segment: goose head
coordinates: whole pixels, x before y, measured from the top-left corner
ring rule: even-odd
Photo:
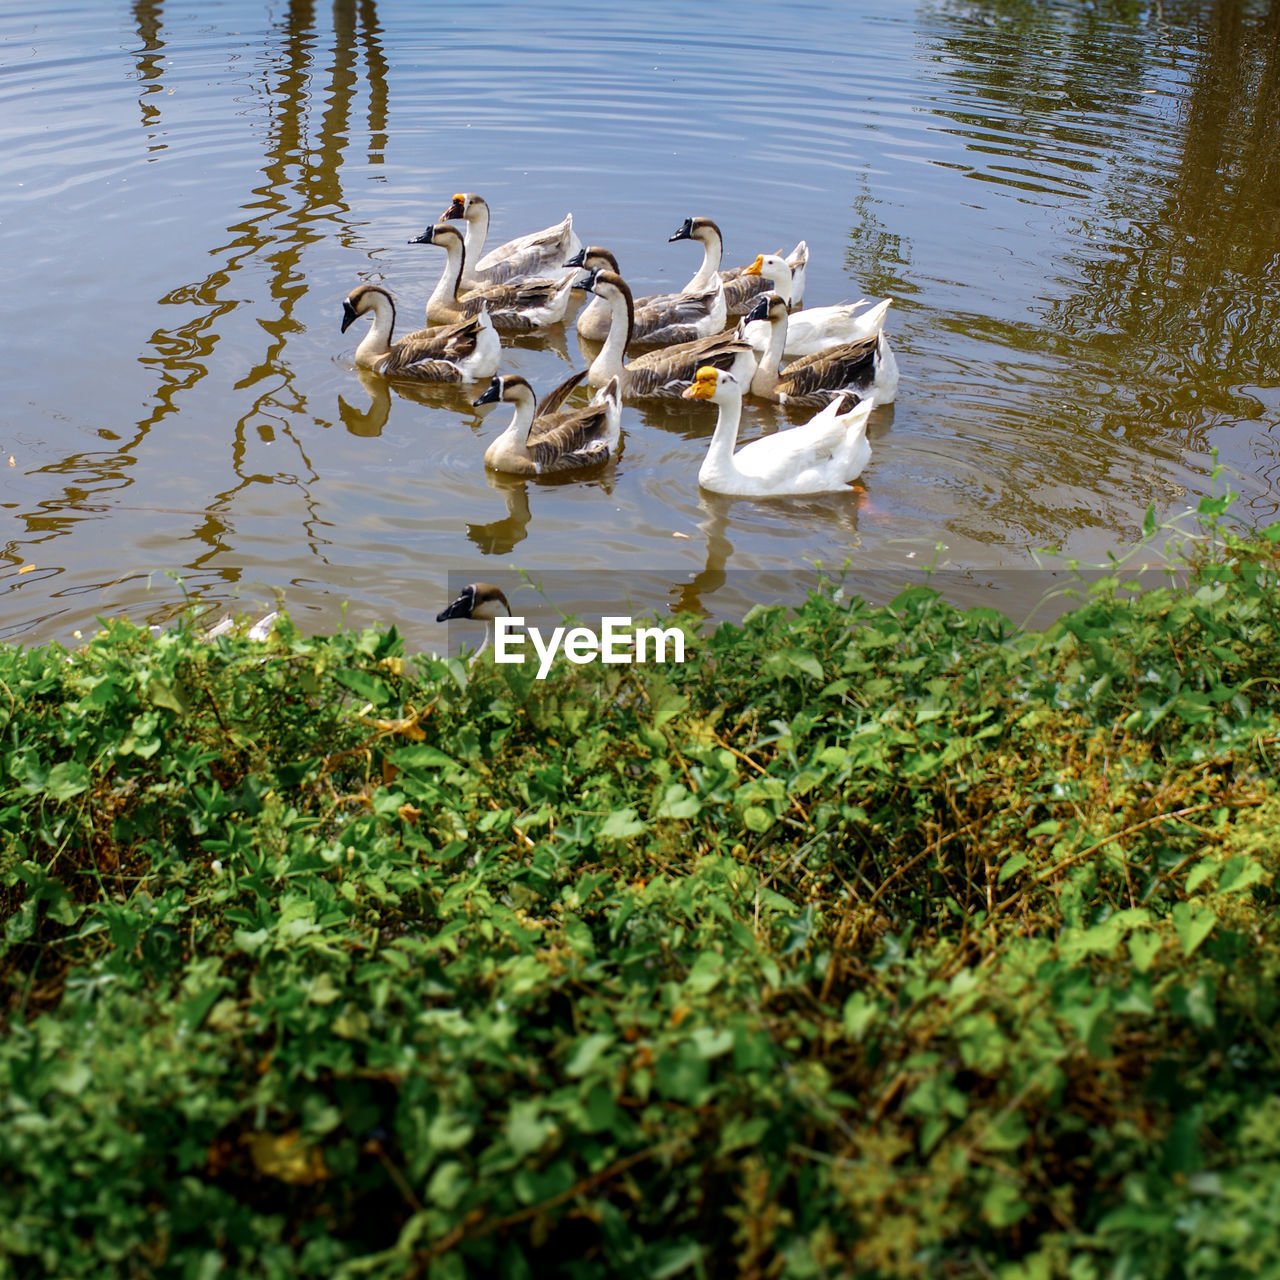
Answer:
[[[532,387],[525,378],[519,375],[494,375],[489,385],[479,398],[473,401],[473,407],[504,401],[509,402],[516,402],[527,399],[532,402],[534,398]]]
[[[464,237],[462,231],[449,223],[439,222],[428,227],[420,236],[408,240],[408,244],[434,244],[448,249],[455,241],[460,248],[464,245]]]
[[[366,284],[357,287],[350,292],[344,301],[341,332],[345,332],[358,317],[371,311],[376,312],[388,307],[394,321],[394,302],[389,292],[380,286]]]
[[[455,193],[448,208],[441,214],[439,221],[463,219],[470,219],[479,215],[481,211],[487,212],[487,205],[482,197],[474,193]]]
[[[709,400],[719,404],[740,400],[742,393],[742,387],[739,381],[732,373],[709,366],[703,366],[696,371],[694,381],[681,393],[683,399],[698,400]]]
[[[616,258],[610,251],[599,246],[585,246],[576,254],[565,262],[565,267],[576,267],[583,268],[589,271],[601,269],[619,273],[619,266]]]
[[[791,268],[784,258],[776,254],[757,255],[753,263],[743,270],[745,276],[762,276],[770,281],[779,294],[789,303],[791,298],[792,278]]]
[[[669,237],[669,242],[684,240],[696,240],[705,244],[713,240],[718,242],[723,239],[718,225],[709,218],[699,217],[688,217]]]
[[[510,616],[510,606],[503,592],[492,584],[479,582],[467,585],[449,605],[437,615],[437,623],[454,619],[465,618],[492,621],[500,617]]]
[[[777,291],[771,290],[760,295],[744,320],[748,323],[758,320],[764,320],[771,324],[777,323],[789,315],[789,306],[787,300]]]

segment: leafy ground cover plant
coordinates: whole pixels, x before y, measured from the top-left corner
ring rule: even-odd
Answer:
[[[1276,530],[1251,540],[1219,537],[1176,590],[1129,591],[1117,575],[1038,633],[914,588],[879,609],[830,591],[700,635],[684,668],[558,668],[546,683],[517,668],[403,657],[394,631],[304,638],[284,619],[266,644],[110,624],[79,651],[0,649],[3,1038],[0,1042],[0,1276],[674,1276],[1239,1277],[1266,1274],[1280,1254],[1276,876]]]

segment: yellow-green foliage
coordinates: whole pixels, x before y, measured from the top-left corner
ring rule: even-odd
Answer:
[[[0,1047],[0,1276],[524,1276],[1229,1277],[1264,1274],[1280,1255],[1280,1070],[1276,1050],[1277,609],[1271,540],[1225,545],[1175,592],[1131,593],[1105,582],[1044,632],[1018,632],[992,610],[958,611],[921,589],[878,609],[828,593],[703,634],[684,668],[558,668],[543,685],[518,668],[402,658],[393,632],[305,639],[283,622],[267,644],[111,626],[82,649],[1,652],[0,905],[5,1028]]]

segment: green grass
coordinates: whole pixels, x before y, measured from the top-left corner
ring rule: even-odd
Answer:
[[[920,588],[879,609],[829,592],[702,634],[682,668],[557,667],[543,684],[519,668],[402,657],[394,632],[305,638],[283,622],[267,644],[111,624],[79,651],[0,649],[0,921],[0,1276],[526,1277],[581,1276],[1225,1278],[1275,1274],[1280,1251],[1277,862],[1277,529],[1247,541],[1216,533],[1174,591],[1135,592],[1105,581],[1043,632],[1018,631],[992,610],[958,611]]]

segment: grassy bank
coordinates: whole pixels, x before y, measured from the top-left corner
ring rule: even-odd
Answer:
[[[880,609],[823,595],[702,634],[683,668],[558,667],[543,684],[518,668],[402,658],[393,633],[304,638],[284,623],[267,644],[111,626],[81,649],[0,650],[3,1037],[0,1041],[0,1276],[492,1276],[1230,1277],[1274,1273],[1280,1247],[1280,1064],[1277,1055],[1276,682],[1280,669],[1274,543],[1217,541],[1179,590],[1138,594],[1104,583],[1044,632],[1017,632],[992,611],[958,612],[924,589]]]

